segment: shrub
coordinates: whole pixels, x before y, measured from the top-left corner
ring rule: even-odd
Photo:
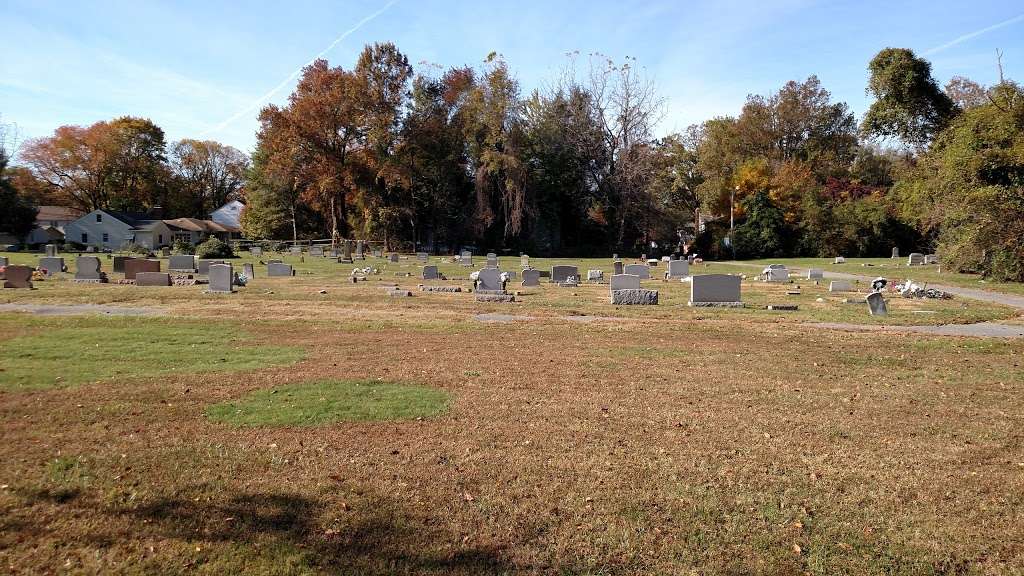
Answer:
[[[124,251],[130,253],[134,254],[147,255],[151,253],[149,248],[135,243],[131,243],[124,247]]]
[[[183,254],[190,255],[195,253],[195,248],[189,242],[179,239],[174,241],[172,248],[173,252],[179,254]]]
[[[203,259],[218,258],[233,258],[235,255],[230,245],[222,241],[215,237],[211,236],[207,240],[196,246],[195,251],[196,256]]]

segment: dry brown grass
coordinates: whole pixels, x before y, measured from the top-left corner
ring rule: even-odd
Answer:
[[[167,306],[175,313],[236,320],[264,343],[298,345],[309,351],[301,364],[242,373],[115,380],[65,389],[0,393],[3,441],[0,445],[0,568],[13,573],[477,574],[481,573],[594,574],[1011,574],[1024,572],[1024,342],[849,333],[803,328],[797,318],[745,312],[711,313],[674,308],[623,311],[563,294],[511,307],[471,303],[465,294],[385,300],[377,286],[340,287],[337,280],[301,278],[248,288],[246,295],[187,297],[127,290],[113,301]],[[323,427],[237,429],[204,418],[206,406],[279,384],[330,378],[378,378],[421,383],[450,390],[454,401],[449,415],[420,421],[337,424]],[[122,287],[70,287],[63,301],[101,301]],[[477,323],[471,315],[489,311],[531,315],[535,320],[502,324]],[[630,316],[582,323],[562,319],[571,313]],[[18,299],[56,301],[58,297],[42,290]]]

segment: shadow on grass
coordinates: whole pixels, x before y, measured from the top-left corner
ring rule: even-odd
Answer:
[[[466,547],[458,544],[455,537],[431,526],[429,520],[418,522],[402,513],[398,507],[376,497],[359,513],[337,511],[342,515],[332,522],[323,518],[331,513],[326,504],[300,495],[279,493],[233,495],[220,503],[202,503],[180,498],[161,499],[124,512],[153,527],[165,537],[187,540],[198,537],[203,540],[227,542],[237,546],[276,550],[275,554],[289,557],[274,559],[284,562],[295,562],[334,574],[411,574],[432,573],[455,574],[509,574],[518,570],[503,557],[502,550],[491,547]]]

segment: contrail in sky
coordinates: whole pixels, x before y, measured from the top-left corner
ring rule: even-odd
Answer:
[[[203,136],[222,130],[233,122],[250,113],[285,87],[301,73],[304,68],[323,56],[346,38],[393,6],[399,0],[391,0],[375,12],[365,17],[339,36],[329,45],[312,58],[304,65],[298,68],[272,89],[224,121],[202,133]]]
[[[923,55],[928,56],[942,51],[971,39],[989,32],[1024,20],[1024,13],[1013,18],[1007,20],[976,31],[960,36],[949,42],[923,52]]]

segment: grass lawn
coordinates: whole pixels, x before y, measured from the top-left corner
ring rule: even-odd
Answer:
[[[414,419],[435,416],[447,410],[450,395],[444,391],[423,386],[368,380],[358,381],[325,381],[290,385],[254,392],[239,400],[220,403],[209,407],[206,412],[212,420],[239,426],[311,426],[349,421],[355,422]]]
[[[657,308],[609,305],[606,286],[523,288],[516,304],[475,303],[472,294],[426,294],[390,299],[382,288],[391,282],[416,291],[418,263],[367,260],[379,272],[357,285],[347,281],[352,265],[286,256],[300,272],[295,278],[258,278],[234,295],[203,294],[202,287],[141,288],[47,280],[32,291],[0,290],[0,304],[100,303],[161,310],[158,317],[40,316],[0,310],[0,572],[16,574],[856,574],[1024,574],[1024,341],[827,330],[810,324],[826,320],[889,325],[996,320],[1023,322],[1015,310],[969,300],[913,301],[890,296],[890,317],[870,318],[865,305],[841,302],[864,292],[830,295],[824,285],[743,283],[744,310],[712,310],[687,307],[688,285],[652,280],[643,284],[662,293]],[[561,262],[610,271],[610,260],[532,260],[538,268]],[[448,283],[468,287],[468,269],[441,261]],[[797,312],[773,313],[758,305],[797,302]],[[757,272],[713,264],[694,272]],[[480,322],[482,313],[519,317],[507,322]],[[519,257],[501,259],[504,268],[518,269]]]

